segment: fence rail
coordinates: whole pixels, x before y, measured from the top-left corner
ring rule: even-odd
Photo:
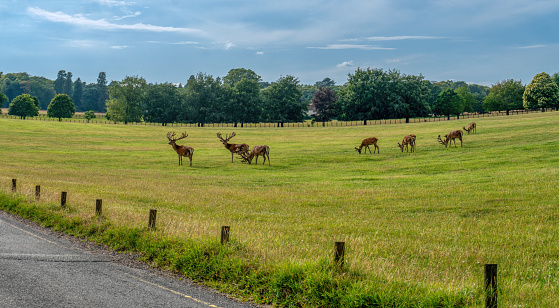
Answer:
[[[512,110],[507,113],[506,111],[496,111],[485,113],[464,113],[458,116],[444,117],[434,117],[410,118],[408,123],[405,118],[399,119],[365,120],[353,121],[341,121],[335,120],[327,122],[314,122],[309,120],[302,122],[268,123],[211,123],[169,123],[165,126],[176,127],[231,127],[240,128],[244,127],[248,128],[261,127],[327,127],[350,126],[379,125],[412,123],[435,122],[463,119],[478,118],[513,115],[535,113],[546,111],[553,111],[552,107],[547,109],[529,110]],[[129,123],[109,121],[105,119],[93,119],[89,121],[83,118],[83,115],[76,115],[72,118],[62,118],[61,122],[80,123],[102,124],[113,125],[133,125],[162,126],[162,123],[144,122],[127,122]],[[51,118],[43,113],[35,117],[28,117],[25,119],[41,121],[59,121],[58,118]],[[21,117],[5,114],[1,114],[0,118],[17,119]]]

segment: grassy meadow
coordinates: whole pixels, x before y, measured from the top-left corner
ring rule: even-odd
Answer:
[[[335,241],[346,241],[346,270],[359,274],[364,289],[372,289],[373,281],[389,286],[406,298],[409,288],[425,292],[454,294],[465,299],[458,304],[437,303],[432,306],[483,306],[483,264],[498,263],[499,307],[559,307],[559,197],[556,189],[559,176],[559,111],[529,114],[423,123],[341,127],[271,128],[189,128],[50,122],[0,118],[0,189],[9,194],[12,178],[18,179],[18,192],[32,200],[35,185],[41,184],[42,204],[59,203],[60,191],[68,191],[68,201],[73,211],[67,214],[88,219],[94,215],[95,199],[103,198],[103,213],[107,220],[118,226],[143,228],[147,225],[148,209],[157,209],[157,233],[173,239],[197,241],[219,241],[220,226],[231,225],[231,239],[246,248],[244,253],[264,264],[289,264],[300,267],[332,260]],[[229,134],[234,130],[237,134],[230,142],[270,146],[271,166],[242,163],[237,157],[231,164],[231,155],[218,140],[216,133]],[[179,167],[178,159],[165,136],[170,129],[190,136],[176,143],[194,147],[193,167],[189,167],[187,157]],[[436,137],[467,125],[471,121],[477,122],[477,135],[464,133],[463,146],[446,148],[437,142]],[[379,138],[380,154],[359,154],[354,150],[365,137]],[[407,134],[417,134],[416,153],[401,152],[397,144]],[[292,306],[305,306],[304,301]]]

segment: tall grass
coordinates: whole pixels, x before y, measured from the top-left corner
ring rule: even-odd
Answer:
[[[272,299],[268,296],[247,296],[279,305],[305,305],[298,295],[315,292],[337,297],[335,290],[344,290],[353,297],[331,298],[316,302],[307,302],[307,306],[325,306],[328,301],[338,304],[353,298],[353,306],[381,303],[402,306],[407,302],[422,306],[480,306],[484,263],[499,263],[499,303],[505,307],[559,307],[558,221],[559,113],[547,112],[527,115],[475,119],[478,125],[477,134],[464,135],[464,146],[445,148],[435,138],[466,125],[470,120],[374,126],[299,128],[235,128],[237,135],[231,142],[270,145],[271,166],[231,163],[230,155],[216,137],[216,132],[231,133],[221,128],[188,128],[189,137],[178,143],[194,147],[193,167],[178,166],[178,159],[165,137],[169,128],[149,126],[98,125],[1,119],[0,158],[0,176],[2,188],[9,192],[12,178],[18,178],[21,194],[31,196],[34,184],[41,184],[45,204],[57,202],[60,191],[68,191],[72,212],[65,215],[91,220],[96,198],[103,198],[105,218],[113,227],[141,230],[147,226],[147,209],[158,208],[158,235],[170,241],[205,243],[210,239],[218,240],[220,225],[231,225],[231,237],[240,249],[228,253],[238,255],[242,250],[243,260],[257,260],[262,271],[283,263],[281,270],[268,274],[268,291],[275,290],[289,299]],[[352,283],[330,292],[310,287],[331,281],[320,276],[331,260],[335,241],[346,241],[346,270]],[[365,137],[379,137],[380,154],[358,154],[354,149]],[[417,134],[416,153],[401,153],[396,143],[409,133]],[[275,288],[284,279],[305,290]],[[230,284],[217,286],[236,292]],[[335,275],[340,284],[346,281]],[[383,296],[392,300],[383,303]]]

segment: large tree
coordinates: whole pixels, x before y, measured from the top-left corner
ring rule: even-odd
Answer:
[[[122,81],[113,83],[113,85],[108,89],[110,98],[107,104],[107,115],[111,121],[120,121],[126,124],[129,122],[140,122],[144,113],[142,103],[145,97],[147,86],[146,80],[144,78],[135,76],[127,76]]]
[[[35,103],[36,100],[29,94],[22,94],[13,99],[9,106],[8,114],[21,117],[23,119],[30,117],[37,116],[39,112],[39,108]]]
[[[432,112],[436,115],[444,115],[450,118],[450,115],[458,115],[463,112],[463,103],[461,98],[455,90],[448,88],[441,92],[438,96],[437,100],[433,104],[432,108]]]
[[[454,91],[461,97],[462,102],[463,107],[464,105],[463,112],[472,112],[474,111],[474,107],[477,102],[474,96],[470,91],[468,86],[467,85],[463,85]]]
[[[261,111],[260,85],[261,77],[251,70],[243,69],[232,69],[223,79],[223,98],[222,102],[224,105],[222,109],[227,120],[233,122],[235,126],[239,123],[250,123],[258,122]]]
[[[163,83],[161,84],[149,85],[146,94],[145,101],[144,101],[146,112],[143,119],[147,122],[161,123],[164,126],[177,120],[181,103],[181,98],[175,85],[168,83]]]
[[[512,79],[507,79],[493,85],[492,86],[489,93],[484,100],[484,109],[490,111],[506,111],[508,116],[510,110],[517,110],[523,108],[523,95],[525,88],[521,81],[517,81]]]
[[[270,86],[262,90],[262,95],[264,107],[263,110],[263,118],[270,122],[275,122],[282,127],[284,122],[302,122],[308,110],[308,105],[304,102],[301,101],[301,92],[298,86],[299,80],[292,76],[289,75],[280,77],[277,81],[272,82]]]
[[[58,118],[60,122],[62,118],[71,118],[75,113],[75,106],[72,100],[69,95],[65,94],[57,94],[52,100],[49,105],[47,109],[47,113],[48,117]]]
[[[213,76],[200,72],[196,76],[192,75],[187,82],[186,86],[182,90],[184,94],[182,100],[183,104],[181,111],[180,120],[185,122],[198,123],[200,127],[212,121],[218,121],[223,118],[218,116],[221,114],[221,107],[219,103],[221,99],[221,80],[219,77],[214,79]]]
[[[548,73],[542,72],[534,77],[531,83],[526,86],[523,96],[523,104],[526,109],[547,108],[559,108],[559,87]]]
[[[98,76],[96,87],[97,102],[95,110],[102,112],[106,110],[105,105],[106,107],[106,102],[109,98],[108,88],[107,84],[106,73],[104,72],[100,72]]]
[[[320,86],[314,94],[311,103],[316,111],[316,113],[314,117],[316,121],[324,122],[330,121],[334,117],[336,116],[335,109],[335,105],[338,98],[336,92],[329,87],[324,87]]]
[[[82,82],[80,78],[78,77],[74,83],[73,88],[72,100],[74,104],[79,110],[83,111],[82,107],[83,92],[85,84],[86,83]]]

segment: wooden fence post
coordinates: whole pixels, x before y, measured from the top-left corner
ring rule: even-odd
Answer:
[[[17,185],[17,181],[16,179],[12,179],[12,192],[16,192],[17,187],[16,183]]]
[[[148,225],[149,229],[154,230],[156,225],[156,216],[157,210],[154,209],[150,209],[149,214],[149,221]]]
[[[343,266],[345,254],[345,242],[335,242],[335,253],[334,260],[335,266],[341,269]]]
[[[61,192],[61,207],[65,207],[67,198],[67,192],[63,192],[65,191]]]
[[[36,185],[35,188],[35,199],[38,200],[40,199],[40,185]]]
[[[485,275],[484,279],[485,293],[485,308],[497,308],[497,264],[485,264]]]
[[[229,242],[230,226],[222,226],[221,229],[221,244],[225,244]]]
[[[102,213],[102,199],[96,199],[96,208],[95,212],[97,216],[100,216]]]

